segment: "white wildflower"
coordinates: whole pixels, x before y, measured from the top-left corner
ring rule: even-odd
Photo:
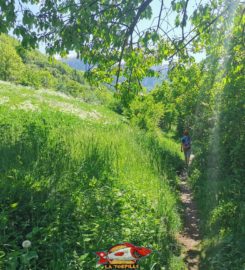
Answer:
[[[31,241],[27,240],[26,240],[22,242],[22,246],[23,248],[27,248],[31,247]]]

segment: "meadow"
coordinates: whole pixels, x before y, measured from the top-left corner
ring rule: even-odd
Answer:
[[[95,252],[108,249],[119,242],[131,242],[136,245],[150,247],[154,253],[141,261],[141,269],[184,269],[183,262],[180,256],[181,250],[174,237],[181,228],[178,199],[176,171],[182,164],[179,147],[172,139],[163,137],[162,133],[147,133],[129,125],[125,119],[102,106],[87,104],[80,100],[52,91],[43,91],[22,87],[7,83],[0,83],[1,92],[0,97],[0,136],[1,140],[0,175],[0,264],[2,269],[96,269],[97,258]],[[25,240],[31,241],[31,247],[24,249],[21,244]],[[63,110],[58,106],[61,102]]]

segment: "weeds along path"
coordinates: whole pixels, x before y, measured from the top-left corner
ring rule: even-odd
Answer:
[[[183,260],[179,258],[179,244],[177,247],[173,234],[178,232],[181,225],[176,193],[172,189],[168,180],[176,180],[174,171],[182,165],[178,142],[158,134],[146,133],[127,124],[125,119],[103,106],[86,103],[59,93],[36,90],[0,82],[0,153],[0,203],[1,207],[0,230],[0,269],[65,269],[94,269],[98,259],[94,253],[125,240],[139,245],[152,247],[158,251],[142,261],[141,270],[158,269],[160,265],[169,270],[182,270],[185,266]],[[25,239],[32,242],[31,248],[28,252],[21,244]]]
[[[182,245],[184,250],[182,255],[187,266],[188,270],[199,270],[200,255],[200,251],[199,246],[200,242],[199,221],[197,215],[197,211],[195,203],[192,196],[192,192],[187,183],[187,174],[183,171],[180,177],[179,189],[180,189],[181,196],[180,198],[183,205],[184,213],[183,212],[184,229],[181,233],[177,235],[177,241]]]

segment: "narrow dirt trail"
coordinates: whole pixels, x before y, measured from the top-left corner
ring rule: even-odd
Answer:
[[[182,255],[187,266],[187,270],[199,270],[200,254],[199,246],[201,238],[200,239],[199,224],[199,220],[197,216],[197,211],[195,203],[193,200],[191,189],[188,187],[187,180],[187,175],[184,171],[180,177],[180,182],[179,187],[181,195],[181,201],[183,205],[184,213],[183,212],[184,229],[177,237],[177,241],[182,245],[184,250]]]

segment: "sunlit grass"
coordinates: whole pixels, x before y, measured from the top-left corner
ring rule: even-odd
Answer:
[[[125,124],[122,118],[102,107],[96,107],[102,118],[82,119],[73,114],[63,113],[45,104],[35,96],[35,90],[1,84],[0,96],[10,98],[0,107],[1,165],[0,181],[1,233],[0,249],[4,266],[13,268],[28,267],[35,269],[95,269],[96,259],[95,252],[106,249],[113,245],[125,241],[152,248],[155,252],[153,256],[142,261],[142,269],[147,270],[156,265],[174,270],[181,269],[179,260],[180,250],[173,236],[181,227],[178,211],[175,187],[176,183],[175,169],[182,164],[179,152],[179,146],[170,139],[162,138],[162,134],[147,134]],[[51,100],[59,102],[69,102],[87,112],[88,107],[94,111],[94,106],[73,99],[52,95]],[[33,105],[37,106],[38,110],[22,110],[18,106],[29,99]],[[20,245],[24,240],[30,240],[32,244],[28,254]],[[180,265],[176,269],[170,265]]]

